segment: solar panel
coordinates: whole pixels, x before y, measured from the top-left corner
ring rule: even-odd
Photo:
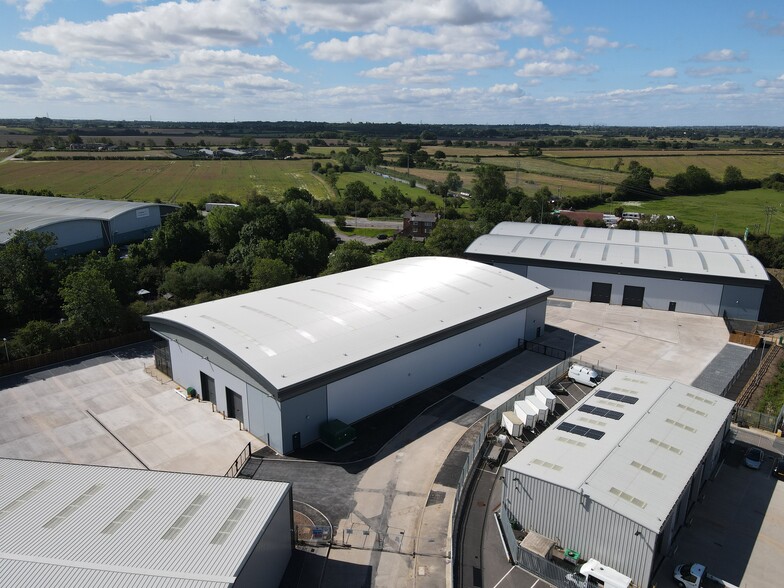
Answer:
[[[604,436],[605,432],[565,422],[556,427],[560,430],[582,436],[596,440],[600,440]]]
[[[620,412],[586,404],[579,407],[578,409],[579,411],[616,420],[620,420],[624,415]]]
[[[596,392],[595,396],[608,399],[617,401],[629,404],[635,404],[639,399],[635,397],[601,390]]]

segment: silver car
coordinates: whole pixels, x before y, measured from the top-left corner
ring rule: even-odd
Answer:
[[[744,464],[748,467],[752,469],[760,469],[761,465],[764,460],[764,452],[760,449],[756,447],[750,447],[746,452],[744,458]]]

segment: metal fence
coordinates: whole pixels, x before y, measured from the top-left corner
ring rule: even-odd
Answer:
[[[568,370],[570,361],[568,359],[560,362],[535,381],[529,384],[514,396],[479,420],[465,433],[463,437],[477,435],[472,446],[468,451],[462,469],[456,489],[456,494],[452,510],[452,528],[456,530],[460,511],[459,506],[462,502],[463,493],[476,460],[481,450],[490,429],[498,425],[501,421],[503,413],[514,409],[514,403],[527,397],[533,395],[535,386],[550,384],[565,374]],[[457,533],[453,533],[452,543],[452,553],[456,553],[456,547]]]
[[[741,426],[746,426],[768,431],[775,432],[777,423],[777,415],[771,415],[753,411],[749,409],[737,407],[731,420]]]
[[[529,350],[536,353],[559,359],[566,359],[569,355],[567,351],[557,348],[529,341],[525,341],[524,346],[525,350]]]

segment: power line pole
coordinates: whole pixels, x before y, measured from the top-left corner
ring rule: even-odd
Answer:
[[[765,226],[765,233],[768,234],[770,233],[770,227],[772,216],[776,213],[776,209],[773,206],[767,205],[764,208],[764,212],[766,217]]]

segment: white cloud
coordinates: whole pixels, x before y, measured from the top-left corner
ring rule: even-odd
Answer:
[[[222,74],[233,73],[242,73],[268,71],[281,71],[292,72],[293,68],[274,55],[258,55],[246,53],[236,49],[223,51],[217,50],[197,49],[183,52],[180,56],[179,61],[180,65],[190,70],[194,74],[202,71],[214,71]]]
[[[517,94],[521,91],[517,83],[513,83],[511,84],[496,84],[490,87],[487,91],[491,94]]]
[[[579,60],[583,57],[576,52],[566,47],[563,47],[558,49],[546,51],[542,50],[526,48],[521,48],[515,55],[516,58],[521,60],[554,61],[561,62],[573,60]]]
[[[601,50],[608,49],[618,48],[620,44],[616,41],[610,41],[604,37],[602,37],[595,35],[589,35],[586,41],[586,50],[590,52],[597,52]]]
[[[525,64],[522,68],[516,71],[515,74],[522,77],[561,77],[575,75],[589,75],[599,70],[596,65],[586,64],[574,64],[546,61],[540,61]]]
[[[694,57],[694,61],[707,62],[717,62],[740,61],[746,60],[748,56],[747,56],[746,52],[736,52],[730,49],[720,49],[707,52]]]
[[[747,13],[746,18],[749,25],[756,30],[764,34],[776,36],[784,36],[784,20],[776,22],[772,22],[770,17],[765,11],[757,12],[752,10]]]
[[[394,62],[385,66],[363,71],[361,75],[372,78],[394,78],[415,73],[447,71],[468,71],[479,69],[497,68],[506,65],[506,59],[504,53],[499,53],[487,55],[465,54],[432,54],[417,56],[401,61]]]
[[[64,70],[70,66],[70,61],[62,57],[42,52],[37,52],[22,50],[10,50],[6,51],[0,51],[0,72],[6,73],[19,72],[42,74],[57,72]]]
[[[748,68],[740,67],[716,66],[715,67],[701,68],[691,68],[686,70],[687,74],[694,77],[709,77],[722,76],[746,73],[750,71]]]
[[[14,6],[22,13],[23,17],[29,20],[35,17],[51,0],[5,0],[6,4]]]
[[[671,78],[677,76],[677,69],[673,67],[667,67],[660,69],[651,71],[646,74],[647,77],[656,78]]]
[[[436,40],[433,34],[395,27],[391,27],[383,34],[374,33],[360,36],[353,36],[344,41],[334,38],[316,45],[311,54],[318,59],[330,61],[340,61],[361,58],[373,60],[408,56],[414,48],[431,47],[436,46]]]
[[[101,21],[78,23],[61,19],[55,24],[36,27],[21,34],[23,39],[54,47],[65,55],[95,59],[146,62],[171,58],[183,49],[200,47],[253,44],[273,32],[282,30],[285,24],[281,18],[268,9],[267,3],[257,0],[207,0],[200,2],[168,2],[131,12],[113,14]]]

